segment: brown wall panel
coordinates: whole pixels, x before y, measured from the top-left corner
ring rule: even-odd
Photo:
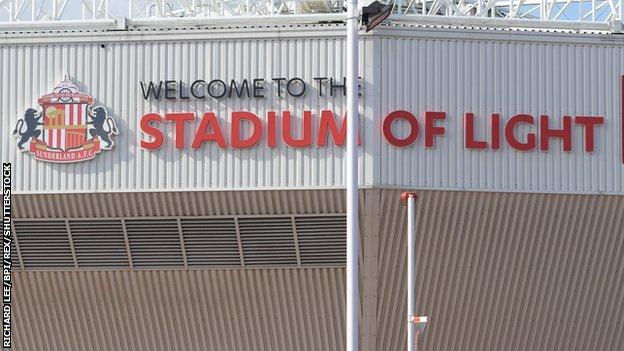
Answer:
[[[344,190],[303,190],[281,191],[246,190],[248,191],[218,191],[107,193],[63,194],[22,194],[14,195],[14,218],[60,218],[71,217],[78,218],[101,217],[166,216],[226,215],[277,214],[306,213],[345,213]]]
[[[478,192],[421,191],[417,204],[417,310],[431,319],[420,350],[620,350],[624,341],[624,196],[530,194]],[[15,272],[15,344],[17,350],[88,349],[169,349],[174,348],[228,350],[343,350],[344,268],[339,268],[269,269],[44,272],[24,271]],[[362,253],[376,263],[362,262],[363,350],[399,351],[405,348],[406,209],[398,204],[399,190],[362,190]],[[253,206],[237,200],[242,194],[196,193],[163,195],[107,194],[90,195],[100,204],[102,195],[123,202],[125,197],[169,196],[183,204],[181,213],[173,213],[178,205],[148,211],[83,202],[87,210],[62,210],[70,196],[53,200],[46,215],[99,216],[107,215],[164,215],[344,212],[343,191],[328,192],[259,192]],[[16,200],[40,201],[39,195],[21,195]],[[203,210],[193,210],[193,200],[204,204]],[[37,213],[26,208],[19,213],[24,217]],[[222,199],[209,208],[207,199]]]
[[[296,350],[341,350],[343,346],[344,269],[335,268],[313,269],[253,269],[130,271],[64,271],[46,272],[22,271],[15,273],[14,324],[14,350],[26,350],[237,350],[289,351]]]
[[[423,350],[620,350],[624,344],[624,250],[624,197],[470,192],[421,191],[417,204],[417,312],[430,317],[430,323],[423,339]],[[398,203],[399,191],[384,190],[380,195],[383,223],[379,239],[378,324],[377,350],[401,350],[405,349],[406,269],[406,209]]]

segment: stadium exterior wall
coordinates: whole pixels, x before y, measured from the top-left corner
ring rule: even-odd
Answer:
[[[2,82],[2,159],[13,162],[20,175],[14,180],[15,193],[96,192],[194,190],[343,188],[345,149],[333,145],[296,148],[279,141],[276,147],[267,147],[266,131],[257,146],[243,149],[220,148],[213,141],[193,150],[189,145],[203,112],[215,112],[227,138],[231,140],[231,112],[242,110],[257,114],[265,124],[268,111],[291,110],[293,135],[301,136],[303,111],[312,112],[314,141],[322,109],[332,110],[338,120],[343,115],[344,98],[338,90],[334,96],[320,96],[314,77],[326,77],[341,80],[345,72],[343,65],[345,48],[342,26],[327,25],[278,28],[253,28],[234,30],[173,29],[164,31],[37,33],[5,34],[5,44],[0,46]],[[369,188],[378,187],[593,194],[624,194],[624,171],[622,143],[621,78],[624,73],[624,45],[617,35],[603,35],[389,27],[364,35],[360,46],[362,85],[360,108],[363,120],[360,159],[360,186]],[[86,163],[52,164],[36,161],[28,152],[18,153],[10,133],[27,108],[37,106],[37,99],[67,75],[105,107],[118,123],[120,131],[113,149]],[[172,80],[190,82],[196,79],[271,79],[275,77],[301,77],[309,89],[305,97],[277,97],[275,86],[268,84],[265,98],[252,98],[145,100],[142,95],[140,82]],[[167,140],[159,150],[143,150],[138,144],[149,137],[142,132],[140,119],[147,113],[196,112],[197,118],[186,127],[186,144],[181,151],[173,147],[173,126],[166,122],[163,127]],[[562,151],[562,141],[552,138],[549,151],[540,151],[539,116],[548,114],[550,128],[561,128],[563,116],[602,116],[603,124],[594,127],[595,150],[587,152],[583,126],[574,123],[571,134],[571,151]],[[420,121],[420,135],[414,144],[404,148],[391,145],[382,132],[383,119],[392,111],[407,110]],[[516,151],[506,143],[503,131],[506,123],[515,114],[528,114],[535,118],[534,126],[519,124],[514,131],[520,140],[533,131],[538,143],[533,151]],[[425,147],[425,116],[428,111],[445,112],[445,119],[434,122],[445,129],[443,135],[433,135],[434,147]],[[488,150],[465,149],[465,113],[475,114],[474,139],[488,142]],[[491,150],[490,115],[500,114],[501,145],[499,150]],[[405,122],[392,123],[393,134],[404,138],[409,132]]]
[[[15,346],[17,350],[74,349],[170,349],[182,345],[188,349],[343,350],[344,263],[303,265],[295,216],[339,217],[345,212],[343,163],[346,150],[332,143],[317,145],[323,109],[331,110],[338,123],[344,112],[342,91],[321,96],[315,78],[344,78],[344,25],[325,24],[277,27],[134,29],[123,31],[72,30],[0,33],[0,152],[3,162],[13,163],[15,282],[14,295]],[[624,221],[624,39],[618,35],[399,26],[386,25],[362,36],[360,48],[362,84],[360,170],[361,276],[361,343],[363,351],[401,350],[405,339],[405,210],[397,202],[401,190],[417,190],[417,312],[431,317],[423,342],[424,350],[617,350],[624,342],[622,260]],[[67,76],[113,117],[119,130],[113,147],[84,162],[54,163],[37,160],[29,150],[20,152],[11,133],[28,108],[40,109],[39,100]],[[185,240],[199,231],[184,232],[183,220],[232,217],[230,250],[240,253],[240,265],[189,267]],[[141,82],[212,80],[258,79],[266,79],[265,97],[144,99]],[[278,256],[287,249],[297,252],[292,263],[247,266],[238,217],[264,219],[279,216],[286,224],[280,228],[249,230],[252,243]],[[276,129],[276,145],[271,145],[270,110],[282,121],[284,111],[291,111],[294,140],[302,136],[305,111],[311,112],[311,145],[288,147],[283,126]],[[196,113],[180,135],[171,121],[156,123],[166,136],[161,147],[152,147],[146,114]],[[210,141],[195,149],[190,145],[205,113],[212,111],[225,134],[224,146]],[[300,78],[308,87],[307,95],[278,97],[273,78]],[[553,137],[543,150],[542,114],[553,130],[570,121],[570,151],[563,151],[564,143]],[[242,111],[257,115],[262,129],[246,124],[236,132],[233,113]],[[257,144],[235,148],[234,134],[253,136],[258,129],[263,134]],[[120,250],[128,266],[109,268],[112,255],[96,256],[107,250]],[[402,145],[409,132],[407,121],[420,125],[415,142]],[[320,225],[313,237],[318,256],[326,244]],[[152,257],[148,268],[132,266],[134,254]],[[62,269],[44,263],[61,250],[64,260]],[[592,134],[577,117],[599,118]],[[81,267],[85,247],[91,263],[101,258],[101,267]],[[133,248],[127,222],[141,222],[133,235],[139,244]],[[296,243],[284,249],[274,241],[273,233]],[[207,228],[202,239],[214,233],[217,241],[225,237],[220,228]],[[187,142],[178,149],[174,143],[182,134]],[[506,131],[514,116],[524,120]],[[100,252],[88,245],[102,238]],[[535,146],[523,149],[534,132]],[[153,229],[168,219],[174,226]],[[177,266],[165,266],[175,253]],[[80,222],[80,236],[72,228],[73,222]],[[57,221],[56,233],[44,224]],[[387,125],[388,115],[401,118]],[[105,227],[116,220],[119,228]],[[587,141],[593,135],[593,152]]]
[[[622,248],[624,244],[624,196],[534,194],[420,190],[417,205],[417,312],[431,317],[422,345],[424,350],[618,350],[624,341],[623,310]],[[344,267],[269,267],[180,269],[111,269],[15,270],[15,350],[82,349],[148,350],[183,346],[189,350],[232,350],[253,349],[264,350],[344,350]],[[399,190],[361,189],[361,199],[362,281],[362,350],[388,351],[403,350],[405,337],[405,209],[398,204]],[[140,205],[135,216],[212,215],[212,208],[172,207],[166,199],[176,198],[185,203],[215,203],[229,209],[226,214],[264,214],[267,210],[230,200],[249,192],[155,193],[148,195],[158,202],[152,207]],[[15,201],[53,203],[58,212],[50,212],[48,218],[98,218],[110,215],[115,202],[106,199],[117,198],[119,203],[134,203],[147,196],[139,193],[93,194],[90,201],[105,204],[81,213],[71,212],[76,195],[55,195],[54,203],[44,199],[53,195],[18,195]],[[291,214],[344,212],[344,204],[333,202],[329,190],[310,200],[310,191],[287,191],[294,204]],[[261,204],[275,198],[278,205],[285,204],[283,196],[271,191],[255,195]],[[20,212],[19,220],[38,216],[38,212]]]

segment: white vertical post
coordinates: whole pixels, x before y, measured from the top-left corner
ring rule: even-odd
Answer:
[[[583,11],[584,4],[583,0],[580,0],[579,7],[579,17],[580,15],[579,21],[583,21],[584,19],[584,9]],[[592,10],[593,12],[593,9]]]
[[[358,120],[358,79],[359,57],[358,29],[359,25],[358,0],[349,0],[346,19],[347,29],[346,47],[347,53],[346,72],[347,118],[348,116],[347,129],[346,173],[347,217],[347,258],[346,281],[347,318],[346,329],[347,351],[359,351],[359,345],[359,261],[358,188],[358,151],[357,138],[359,125]]]
[[[415,201],[416,195],[412,193],[407,193],[407,213],[408,211],[407,222],[407,319],[408,327],[407,331],[408,335],[407,340],[407,351],[416,351],[416,334],[415,325],[413,321],[416,312],[415,309],[415,279],[416,277],[415,264]]]

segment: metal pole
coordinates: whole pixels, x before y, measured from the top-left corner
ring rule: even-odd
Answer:
[[[407,349],[409,351],[416,351],[416,346],[415,323],[411,320],[415,315],[415,244],[415,194],[408,194],[407,205],[408,218],[407,225],[407,284],[407,321],[408,326]]]
[[[358,118],[358,76],[359,58],[358,29],[359,25],[358,6],[358,0],[349,0],[346,19],[347,29],[347,51],[346,74],[347,113],[348,118],[347,129],[346,171],[347,197],[347,267],[346,271],[347,317],[346,329],[347,351],[359,351],[359,271],[358,266],[359,262],[358,187],[358,159],[357,132],[359,127]]]

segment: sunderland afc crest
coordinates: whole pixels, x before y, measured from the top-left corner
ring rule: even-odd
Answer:
[[[28,150],[36,159],[44,161],[62,163],[82,161],[92,159],[102,150],[110,150],[114,144],[112,137],[118,133],[115,121],[103,106],[94,106],[94,98],[90,95],[82,92],[67,78],[54,88],[52,92],[37,99],[41,109],[28,108],[25,112],[23,118],[18,121],[13,133],[18,139],[18,148],[22,151]]]

